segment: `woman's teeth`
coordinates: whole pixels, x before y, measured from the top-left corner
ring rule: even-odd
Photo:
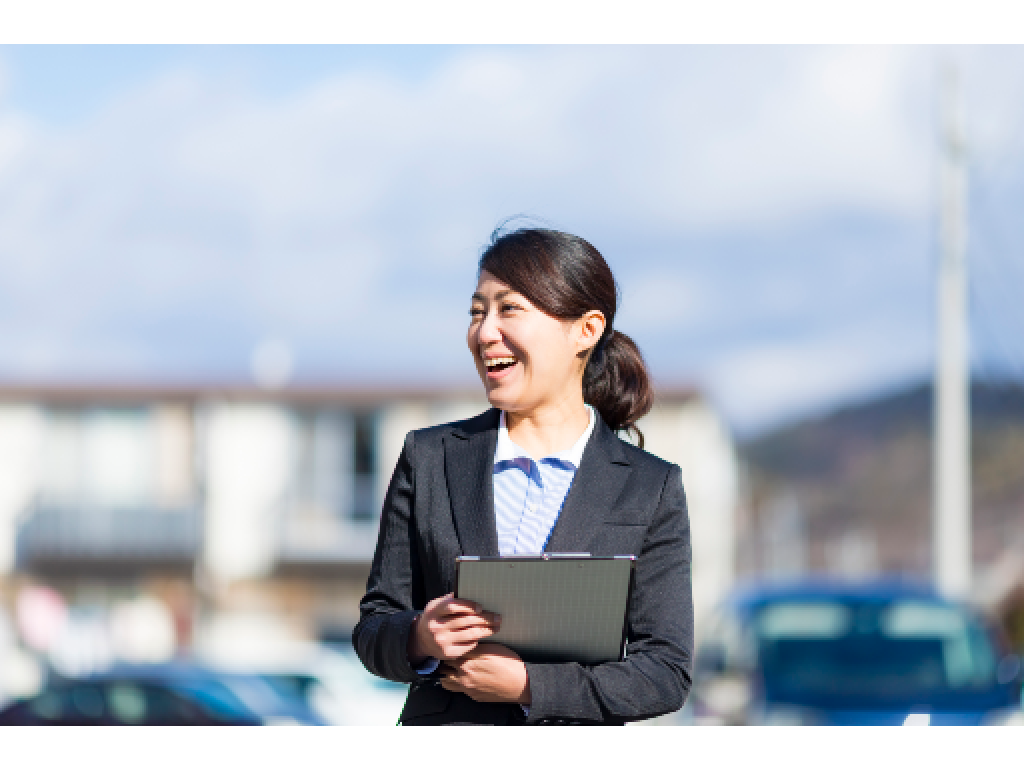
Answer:
[[[516,363],[516,358],[512,357],[496,357],[492,358],[486,358],[485,363],[489,371],[494,372],[500,371],[505,369]]]

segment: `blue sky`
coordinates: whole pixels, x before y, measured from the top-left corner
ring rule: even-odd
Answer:
[[[0,378],[6,380],[247,379],[254,348],[276,338],[292,349],[296,380],[472,382],[475,375],[463,339],[476,259],[492,228],[508,215],[525,214],[584,236],[604,252],[622,284],[623,304],[616,326],[638,340],[661,384],[696,383],[712,395],[738,430],[750,431],[928,375],[932,358],[932,267],[935,257],[935,105],[937,49],[857,47],[502,47],[388,46],[0,47]],[[967,82],[972,159],[971,240],[974,356],[982,373],[1024,371],[1020,294],[1024,286],[1024,222],[1019,215],[1024,184],[1024,52],[1016,48],[956,49]]]

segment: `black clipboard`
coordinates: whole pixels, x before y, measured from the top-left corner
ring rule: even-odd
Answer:
[[[592,664],[624,660],[627,628],[626,615],[634,587],[636,557],[632,555],[594,556],[583,553],[549,553],[545,554],[496,557],[456,557],[456,596],[480,604],[484,609],[501,615],[503,623],[496,634],[482,641],[503,644],[515,651],[527,662],[575,662]]]

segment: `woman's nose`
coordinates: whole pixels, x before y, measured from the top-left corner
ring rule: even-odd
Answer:
[[[482,343],[493,343],[501,340],[502,336],[498,327],[498,320],[495,313],[487,313],[484,317],[479,327],[479,341]]]

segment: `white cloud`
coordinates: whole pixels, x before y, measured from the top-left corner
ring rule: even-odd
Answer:
[[[676,274],[664,268],[657,270],[652,269],[629,280],[621,287],[625,298],[616,322],[620,327],[629,328],[630,332],[658,330],[668,327],[676,329],[685,329],[700,325],[711,313],[711,308],[705,305],[712,289],[704,283],[699,276],[692,274]]]
[[[929,351],[918,329],[892,329],[867,321],[864,326],[752,344],[726,353],[708,366],[705,380],[736,423],[753,430],[764,429],[782,421],[816,412],[842,398],[858,396],[877,388],[884,382],[903,382],[925,370],[930,358]]]
[[[919,227],[931,209],[930,51],[886,48],[461,48],[424,77],[404,79],[365,68],[313,77],[305,87],[275,96],[196,68],[171,70],[122,94],[79,125],[52,127],[0,105],[0,321],[11,344],[0,349],[0,373],[46,375],[82,370],[244,372],[250,348],[271,328],[293,341],[300,370],[394,371],[395,347],[424,374],[473,376],[461,348],[466,300],[478,252],[493,225],[509,213],[531,212],[613,248],[608,253],[626,290],[622,320],[640,332],[693,334],[723,323],[732,329],[721,350],[692,360],[692,376],[706,375],[740,419],[839,393],[850,382],[883,379],[899,367],[864,341],[854,361],[845,357],[845,325],[805,346],[765,345],[761,326],[782,312],[819,324],[829,290],[842,297],[842,281],[801,290],[804,265],[782,262],[778,281],[728,255],[696,270],[682,251],[671,265],[653,254],[684,240],[757,242],[758,235],[820,227],[821,251],[844,232],[820,223],[857,218]],[[862,269],[885,276],[884,257],[865,252]],[[745,386],[752,377],[765,381],[756,393]],[[995,143],[1010,140],[995,130],[987,130]],[[655,357],[654,367],[676,368]]]

